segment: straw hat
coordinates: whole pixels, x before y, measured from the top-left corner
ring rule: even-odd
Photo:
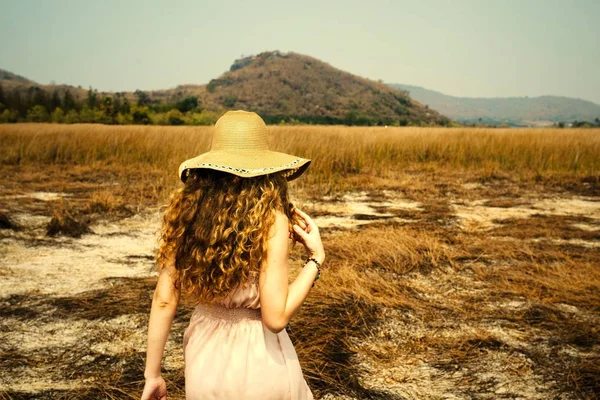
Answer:
[[[286,171],[286,177],[288,181],[295,179],[304,173],[310,164],[311,160],[279,152],[269,151],[268,146],[267,128],[261,117],[254,112],[238,111],[228,111],[217,121],[213,133],[212,142],[210,151],[183,162],[179,168],[179,177],[185,183],[189,169],[209,169],[221,171],[244,177],[252,177],[269,174],[281,171]]]

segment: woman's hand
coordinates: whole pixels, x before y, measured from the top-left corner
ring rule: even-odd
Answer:
[[[144,389],[142,395],[141,400],[167,400],[167,395],[166,384],[162,376],[157,376],[159,377],[146,379]]]
[[[325,252],[317,225],[314,222],[307,214],[297,208],[294,208],[294,212],[300,217],[299,224],[293,224],[294,232],[299,236],[300,240],[299,240],[305,247],[309,256],[316,259],[321,264],[325,259]]]

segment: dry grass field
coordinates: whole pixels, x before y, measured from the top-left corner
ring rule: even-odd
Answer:
[[[306,126],[271,126],[272,148],[314,159],[308,173],[292,185],[293,200],[316,218],[324,237],[328,258],[323,276],[292,321],[289,329],[308,382],[319,399],[600,399],[600,130],[530,129],[358,128]],[[161,209],[178,183],[176,170],[180,162],[210,148],[210,128],[28,124],[0,126],[0,399],[136,399],[141,394],[147,321],[154,281],[154,256]],[[164,367],[171,398],[183,399],[182,338],[191,310],[181,306],[169,341]],[[292,256],[292,267],[299,268],[303,254],[297,247]]]

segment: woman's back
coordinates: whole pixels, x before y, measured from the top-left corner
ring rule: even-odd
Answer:
[[[235,289],[225,298],[213,303],[197,305],[191,317],[190,324],[184,335],[184,346],[186,389],[186,399],[299,399],[312,399],[313,397],[304,379],[294,348],[285,330],[276,334],[265,328],[261,320],[258,282],[252,282],[244,288]]]

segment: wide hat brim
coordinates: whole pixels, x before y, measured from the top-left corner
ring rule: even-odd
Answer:
[[[184,183],[187,177],[187,171],[191,169],[207,169],[225,172],[239,176],[249,178],[284,171],[288,171],[286,177],[288,181],[294,180],[303,174],[310,165],[311,160],[284,153],[267,150],[247,150],[234,152],[226,150],[212,150],[185,161],[179,166],[179,177]]]

